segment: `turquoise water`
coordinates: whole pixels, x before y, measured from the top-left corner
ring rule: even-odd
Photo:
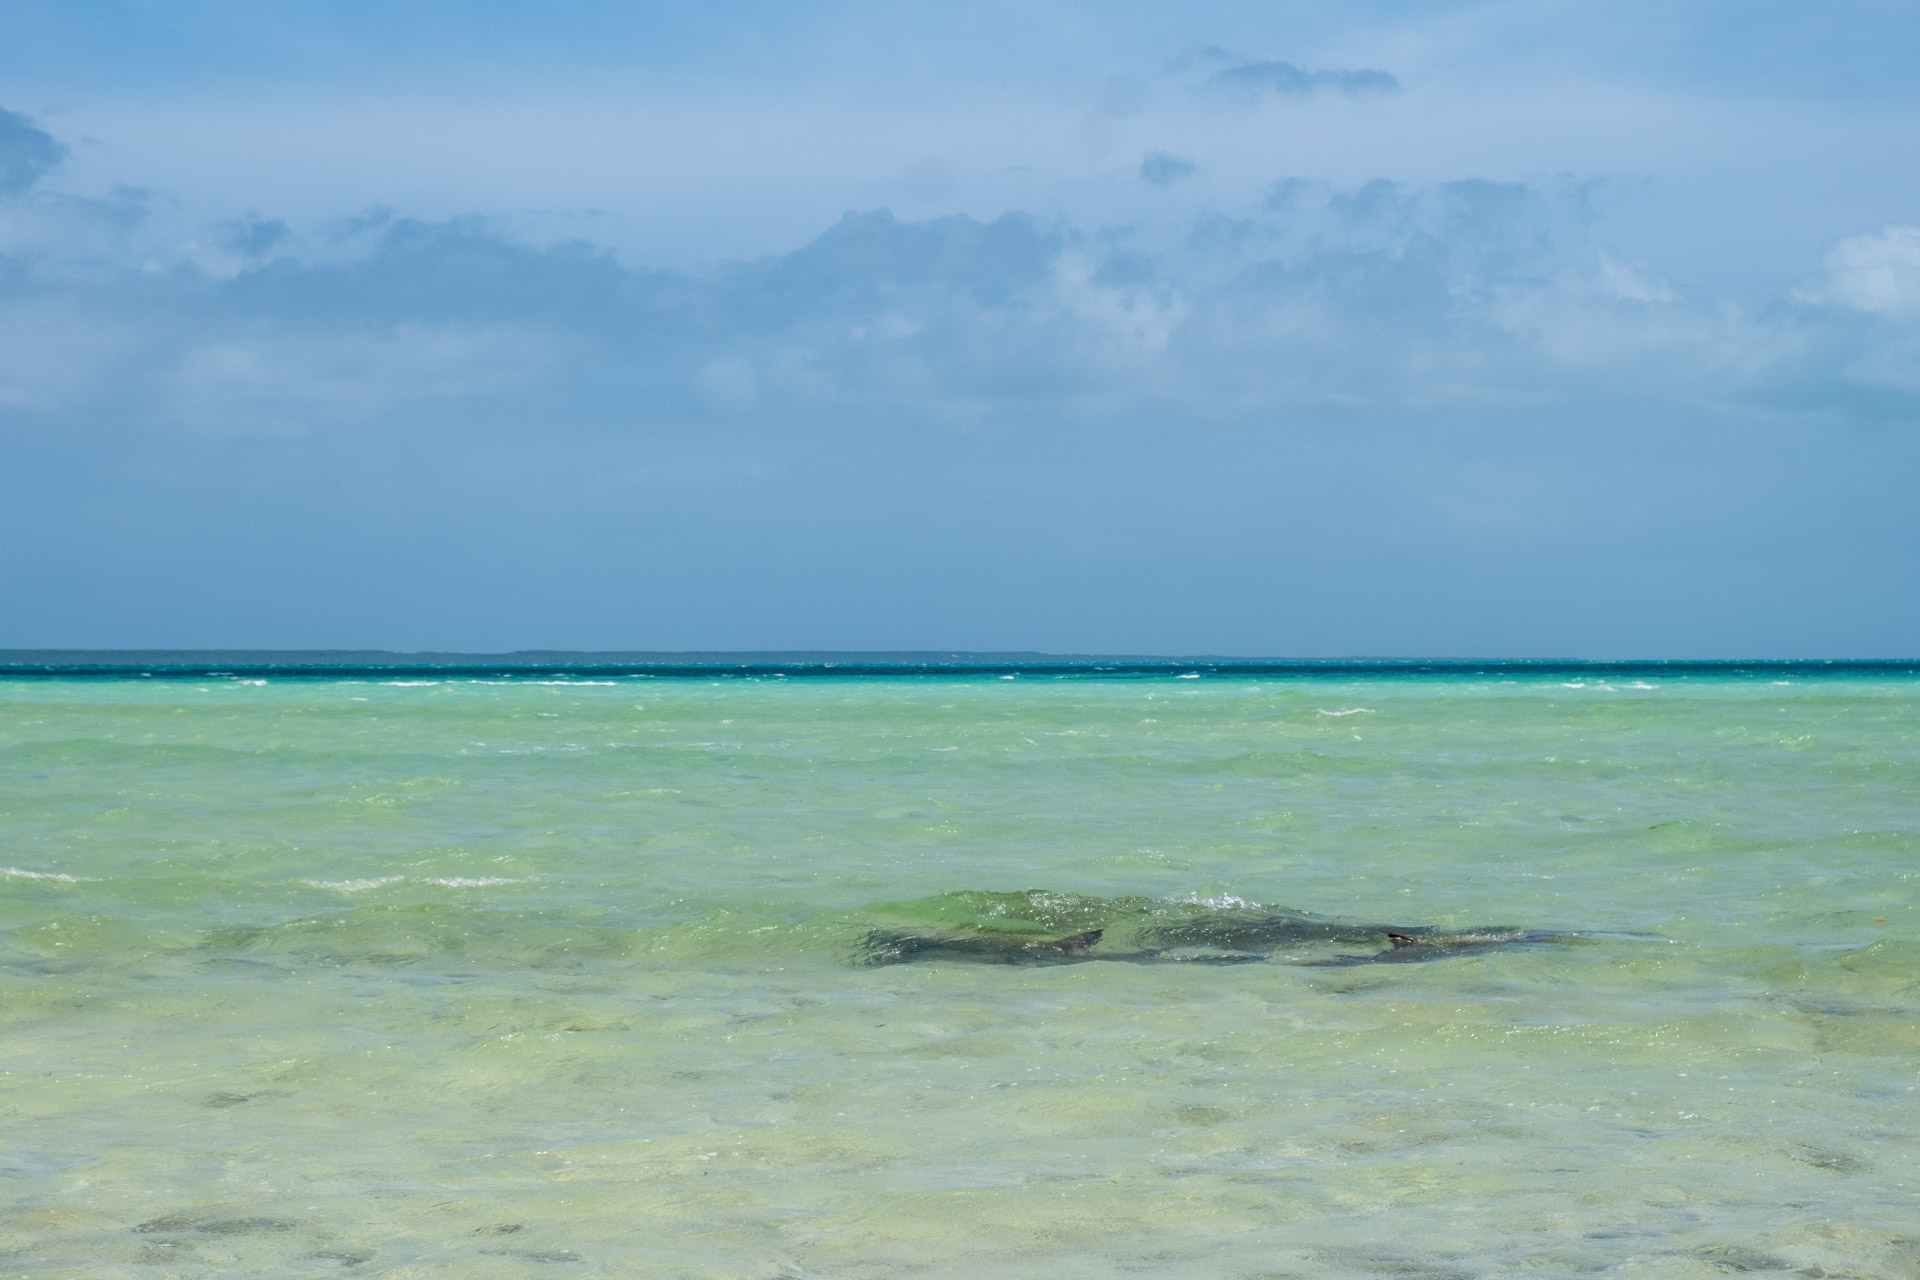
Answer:
[[[1325,677],[1314,678],[992,679],[77,680],[0,682],[0,1275],[34,1276],[1395,1277],[1920,1274],[1920,680],[1905,678]],[[1455,929],[1511,924],[1570,936],[1416,964],[1170,963],[857,963],[876,905],[961,890],[1035,889]]]

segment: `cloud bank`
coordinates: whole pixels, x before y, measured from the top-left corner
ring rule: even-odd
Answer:
[[[506,425],[506,397],[601,388],[572,411],[577,424],[698,420],[752,414],[950,424],[999,413],[1135,417],[1151,412],[1217,419],[1334,404],[1400,414],[1439,405],[1536,406],[1667,396],[1729,412],[1781,394],[1809,429],[1846,410],[1859,385],[1905,388],[1907,374],[1878,379],[1866,357],[1906,341],[1920,310],[1920,230],[1900,225],[1842,240],[1803,287],[1756,311],[1676,294],[1650,264],[1623,262],[1594,237],[1593,184],[1456,181],[1422,185],[1376,181],[1349,188],[1285,178],[1249,208],[1204,211],[1166,242],[1024,213],[904,219],[884,209],[849,213],[792,251],[699,273],[647,268],[584,240],[530,243],[480,217],[427,221],[377,211],[299,230],[263,217],[216,223],[170,260],[156,258],[137,194],[111,202],[20,192],[4,207],[9,287],[0,301],[0,397],[20,425],[101,420],[233,434],[323,432],[353,423],[403,431],[421,413],[479,399]]]

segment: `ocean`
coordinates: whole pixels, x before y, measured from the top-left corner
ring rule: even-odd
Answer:
[[[846,672],[179,674],[0,681],[0,1277],[888,1277],[1719,1277],[1735,1272],[1912,1278],[1920,1268],[1920,676],[1904,669],[1183,669]],[[1332,941],[1174,946],[1155,925],[1311,919]]]

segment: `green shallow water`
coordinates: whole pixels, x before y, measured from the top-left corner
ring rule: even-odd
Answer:
[[[1784,1274],[1909,1277],[1920,1274],[1920,679],[1327,678],[14,682],[0,686],[0,1275],[47,1276],[1331,1277]],[[1446,929],[1509,924],[1579,935],[1563,944],[1396,965],[855,963],[871,906],[963,890],[1031,890],[1270,908]]]

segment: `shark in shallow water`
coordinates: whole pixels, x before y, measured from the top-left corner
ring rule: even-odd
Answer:
[[[1433,927],[1351,923],[1240,902],[1193,902],[1130,897],[1105,898],[1032,890],[1008,893],[965,891],[876,906],[865,913],[875,919],[860,945],[858,960],[869,965],[946,961],[998,964],[1043,965],[1101,961],[1206,964],[1280,963],[1321,966],[1432,961],[1469,952],[1573,941],[1569,935],[1514,927],[1444,930]]]

